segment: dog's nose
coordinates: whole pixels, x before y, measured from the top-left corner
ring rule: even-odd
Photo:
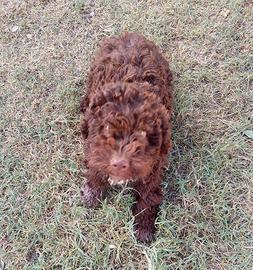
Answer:
[[[127,160],[123,159],[113,159],[112,161],[112,165],[115,169],[120,170],[127,170],[129,168],[129,164],[128,164]]]

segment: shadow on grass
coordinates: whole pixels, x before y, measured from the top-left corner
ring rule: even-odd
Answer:
[[[180,113],[176,110],[175,110],[173,122],[173,148],[168,158],[169,160],[169,164],[165,174],[164,186],[165,198],[168,199],[171,203],[180,201],[180,183],[188,181],[188,176],[190,172],[191,168],[191,164],[192,152],[196,146],[194,142],[193,136],[191,134],[191,129],[189,126],[189,119],[183,119]]]

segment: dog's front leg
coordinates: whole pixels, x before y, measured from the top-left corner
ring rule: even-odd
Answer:
[[[108,180],[108,176],[94,169],[90,168],[89,167],[87,174],[86,173],[87,180],[84,184],[81,189],[81,199],[84,204],[89,207],[94,207],[98,206],[101,201],[102,200],[107,186],[109,185]]]
[[[157,213],[159,209],[159,206],[163,198],[163,194],[162,190],[160,186],[155,184],[151,180],[147,185],[140,183],[135,186],[136,193],[136,197],[137,201],[133,208],[133,213],[135,217],[135,234],[138,241],[145,242],[150,242],[154,239],[155,227],[155,220],[157,216]]]

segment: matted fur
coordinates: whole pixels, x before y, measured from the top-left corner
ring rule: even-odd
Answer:
[[[133,208],[135,219],[136,238],[147,243],[153,239],[155,228],[154,224],[158,209],[163,197],[160,185],[163,177],[163,169],[167,162],[167,155],[172,146],[171,135],[172,89],[172,76],[167,62],[155,45],[139,34],[131,34],[127,33],[119,37],[106,38],[101,44],[97,52],[88,77],[86,92],[81,102],[81,132],[85,141],[85,152],[88,167],[87,180],[83,188],[83,202],[89,206],[97,205],[109,183],[114,184],[127,182],[135,189],[136,203]]]

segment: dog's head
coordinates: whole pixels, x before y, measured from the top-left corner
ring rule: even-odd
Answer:
[[[167,154],[170,144],[170,133],[169,116],[159,97],[154,93],[154,89],[149,84],[143,83],[111,83],[104,86],[102,91],[97,95],[92,97],[88,102],[89,106],[86,112],[86,118],[88,122],[88,165],[109,175],[112,184],[116,184],[123,181],[144,179],[152,170],[154,165],[161,155]]]

